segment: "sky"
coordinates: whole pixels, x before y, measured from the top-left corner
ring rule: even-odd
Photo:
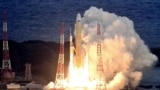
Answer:
[[[82,18],[87,9],[88,10],[91,6],[94,6],[98,8],[102,8],[104,12],[105,11],[111,13],[118,15],[116,16],[126,17],[131,20],[132,20],[135,32],[137,32],[140,37],[148,47],[160,47],[160,14],[160,1],[158,0],[104,0],[0,0],[0,23],[1,21],[0,28],[0,39],[2,39],[2,21],[3,11],[6,10],[8,18],[8,35],[10,40],[15,40],[13,41],[21,42],[31,40],[53,41],[59,42],[60,34],[60,26],[63,21],[65,24],[65,40],[68,41],[70,32],[69,33],[70,26],[72,29],[72,33],[74,29],[74,25],[76,21],[76,17],[77,13],[81,13]],[[143,48],[139,47],[138,50],[143,51]],[[145,57],[149,57],[149,55],[145,53],[141,53],[147,56]],[[139,53],[134,53],[139,56]],[[142,57],[138,57],[136,58],[140,58]],[[114,44],[117,45],[117,43]],[[125,57],[126,53],[124,56]],[[135,59],[138,60],[140,59]]]
[[[0,0],[0,23],[1,21],[0,28],[1,32],[0,33],[0,39],[2,39],[2,19],[3,11],[5,10],[7,11],[8,21],[8,35],[10,40],[15,40],[13,41],[21,42],[31,40],[53,41],[59,42],[60,26],[63,21],[65,24],[65,40],[68,41],[69,39],[69,27],[71,27],[73,31],[74,29],[74,25],[76,20],[76,16],[78,12],[79,13],[83,16],[86,10],[87,10],[92,6],[94,6],[98,8],[102,8],[105,11],[112,13],[114,13],[119,16],[124,16],[132,20],[133,21],[135,30],[144,41],[147,46],[152,47],[159,47],[160,45],[160,27],[159,29],[160,21],[160,1],[158,0],[127,0],[80,0],[82,1],[76,0],[22,0]]]

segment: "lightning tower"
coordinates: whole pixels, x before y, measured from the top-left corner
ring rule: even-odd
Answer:
[[[14,72],[12,71],[10,58],[9,51],[8,40],[7,25],[7,16],[6,11],[4,11],[3,16],[3,53],[2,68],[2,82],[4,83],[8,83],[13,81],[14,77]]]
[[[97,40],[98,38],[97,45],[97,61],[98,59],[97,68],[97,81],[96,90],[106,90],[106,88],[104,76],[104,72],[102,59],[102,55],[101,52],[102,54],[101,49],[101,36],[100,25],[101,24],[97,23]]]
[[[63,81],[64,83],[64,23],[62,23],[61,28],[60,42],[60,51],[59,56],[57,69],[56,76],[55,84],[56,88],[60,88],[58,89],[63,90],[62,88],[64,88],[63,83],[64,85]]]

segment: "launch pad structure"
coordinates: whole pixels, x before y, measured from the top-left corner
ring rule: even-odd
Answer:
[[[60,37],[60,49],[58,61],[56,74],[55,81],[54,89],[52,90],[90,90],[89,82],[90,83],[92,82],[90,81],[89,80],[88,59],[87,56],[88,58],[87,53],[84,59],[84,57],[82,57],[82,28],[81,15],[79,14],[77,14],[76,22],[75,27],[75,47],[73,44],[72,39],[72,35],[70,30],[70,54],[69,71],[69,75],[66,82],[64,75],[64,23],[61,24],[60,31],[61,32]],[[9,52],[8,40],[7,31],[7,17],[6,12],[4,12],[3,29],[3,49],[2,76],[2,81],[5,83],[9,83],[13,81],[15,77],[14,73],[12,69],[11,64]],[[97,72],[97,78],[96,76],[94,82],[96,82],[96,83],[94,87],[96,88],[91,90],[106,90],[106,86],[104,76],[103,64],[102,60],[101,51],[101,36],[100,25],[101,24],[97,23],[97,39],[98,37],[97,46],[97,64],[96,68],[98,69],[94,70]],[[32,79],[31,72],[31,66],[30,64],[26,64],[26,70],[25,75],[26,73],[25,80],[31,81]],[[88,51],[86,51],[84,52],[88,53]]]
[[[15,77],[15,74],[12,69],[11,64],[9,51],[8,40],[7,24],[7,16],[6,11],[4,11],[3,16],[3,53],[2,68],[2,78],[1,76],[2,80],[2,84],[5,84],[13,81]]]
[[[100,25],[101,24],[97,23],[97,39],[98,37],[97,46],[97,61],[98,59],[97,68],[97,76],[96,80],[97,80],[96,90],[106,90],[106,85],[104,75],[104,71],[102,57],[101,43],[101,36]]]
[[[69,75],[67,79],[67,81],[65,81],[64,74],[64,24],[63,22],[61,26],[60,43],[60,50],[58,62],[56,75],[55,82],[55,90],[90,90],[90,88],[89,83],[93,82],[93,81],[89,81],[88,66],[88,57],[86,60],[82,60],[85,58],[82,58],[82,36],[81,31],[82,33],[82,27],[81,18],[80,14],[77,14],[76,22],[75,27],[75,48],[72,41],[72,34],[70,29],[70,54],[69,71]],[[94,83],[94,89],[92,87],[92,90],[106,90],[106,85],[104,75],[103,62],[101,52],[102,51],[101,44],[101,36],[100,25],[101,24],[97,23],[97,43],[97,63],[96,67],[97,69],[95,70],[97,74],[94,81],[96,83],[95,85]],[[88,53],[87,50],[86,52]]]
[[[58,90],[63,90],[64,86],[64,23],[62,23],[61,28],[60,42],[60,51],[58,61],[57,69],[55,81],[55,87],[58,88],[60,89]]]

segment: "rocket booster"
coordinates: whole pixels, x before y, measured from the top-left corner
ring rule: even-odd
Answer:
[[[82,29],[81,20],[81,15],[79,14],[77,14],[76,22],[75,27],[76,32],[75,35],[76,33],[75,39],[76,37],[76,44],[75,42],[76,46],[76,56],[74,60],[74,65],[77,67],[81,67],[83,63],[82,59],[80,58],[82,58],[81,55],[81,43],[82,39],[81,34]]]

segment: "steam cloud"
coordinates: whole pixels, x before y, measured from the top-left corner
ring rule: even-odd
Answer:
[[[154,62],[156,62],[157,58],[156,56],[151,53],[150,52],[148,48],[144,43],[144,42],[135,31],[134,28],[133,22],[126,17],[124,17],[118,16],[113,13],[110,13],[102,10],[95,7],[91,7],[91,8],[87,10],[82,18],[82,23],[83,29],[82,34],[83,32],[82,38],[83,36],[83,47],[89,50],[88,55],[89,53],[89,71],[90,79],[94,79],[96,75],[97,51],[97,22],[100,23],[101,32],[101,36],[102,54],[104,66],[104,72],[108,90],[118,90],[129,84],[133,87],[136,87],[141,79],[142,75],[142,70],[147,67],[151,67]],[[89,49],[88,47],[89,44]]]

